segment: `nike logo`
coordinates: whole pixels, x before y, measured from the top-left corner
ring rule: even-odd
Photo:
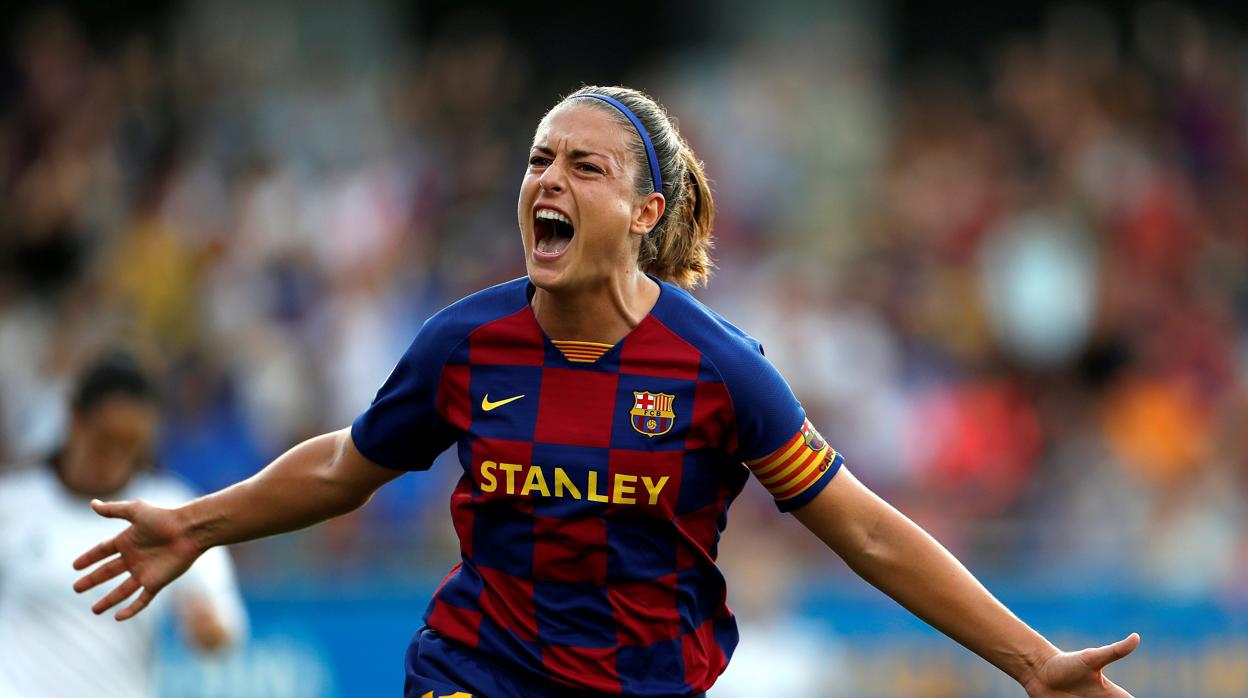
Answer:
[[[486,413],[497,408],[525,397],[525,395],[519,395],[498,401],[494,402],[489,401],[488,392],[482,399],[481,407]]]

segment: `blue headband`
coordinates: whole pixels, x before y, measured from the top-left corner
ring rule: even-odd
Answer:
[[[579,98],[592,98],[600,100],[614,107],[629,119],[642,139],[646,152],[649,166],[655,191],[661,194],[663,193],[661,176],[656,153],[650,137],[642,122],[629,108],[619,101],[611,97],[599,94],[588,93],[573,96]]]

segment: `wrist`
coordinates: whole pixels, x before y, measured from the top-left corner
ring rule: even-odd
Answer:
[[[200,510],[200,500],[196,500],[172,510],[178,527],[178,537],[187,543],[194,551],[197,557],[205,552],[216,544],[212,539],[210,527]]]
[[[1043,666],[1056,655],[1060,654],[1061,650],[1042,637],[1036,645],[1019,653],[1017,662],[1012,666],[1006,669],[1007,673],[1018,682],[1021,686],[1026,687],[1036,679]]]

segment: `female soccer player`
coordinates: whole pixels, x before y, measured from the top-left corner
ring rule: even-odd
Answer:
[[[83,613],[80,599],[69,590],[75,575],[66,564],[68,557],[105,536],[115,535],[125,524],[92,515],[84,506],[90,497],[135,497],[175,506],[195,497],[183,483],[168,475],[141,467],[149,454],[158,418],[154,388],[132,355],[108,351],[86,368],[74,390],[67,438],[58,453],[41,466],[9,471],[0,476],[0,696],[39,696],[45,698],[89,696],[131,698],[156,695],[154,653],[162,616],[174,615],[193,649],[204,651],[218,650],[237,642],[245,631],[246,616],[225,549],[211,551],[138,622],[122,625]]]
[[[349,428],[304,441],[243,483],[171,510],[136,501],[91,504],[100,515],[128,520],[132,526],[74,561],[78,570],[108,560],[75,583],[80,592],[127,572],[128,577],[93,606],[98,614],[139,593],[116,617],[131,618],[207,549],[303,527],[361,507],[376,489],[405,471],[427,469],[439,453],[455,444],[464,470],[450,504],[463,558],[437,590],[406,655],[406,696],[699,696],[710,688],[727,663],[738,638],[715,557],[728,506],[752,473],[776,499],[863,577],[931,624],[1014,677],[1032,698],[1128,696],[1100,671],[1138,646],[1137,634],[1106,647],[1063,653],[1001,606],[941,545],[859,483],[812,425],[757,343],[683,291],[708,277],[713,202],[701,165],[657,103],[632,89],[587,87],[560,101],[538,124],[519,196],[518,217],[528,276],[470,295],[429,319],[367,410]]]

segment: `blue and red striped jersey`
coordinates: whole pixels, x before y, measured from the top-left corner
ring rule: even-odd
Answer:
[[[625,338],[596,358],[566,354],[541,330],[531,309],[532,285],[524,277],[471,295],[429,318],[371,405],[352,425],[354,445],[370,460],[400,470],[425,470],[444,449],[456,444],[464,473],[450,497],[453,523],[460,542],[462,559],[438,588],[424,618],[429,627],[514,669],[578,689],[625,696],[688,696],[706,692],[726,666],[739,637],[715,556],[728,508],[753,471],[785,512],[806,504],[831,480],[843,461],[807,420],[801,405],[755,341],[676,286],[664,283],[655,307]]]

